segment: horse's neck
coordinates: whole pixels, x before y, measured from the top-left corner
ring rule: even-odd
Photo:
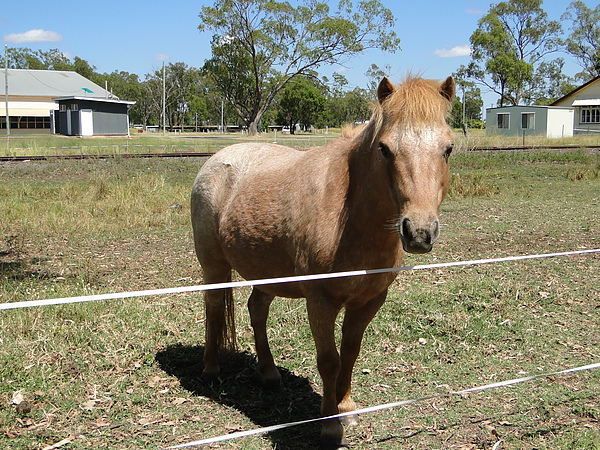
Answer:
[[[395,203],[392,197],[392,190],[389,185],[390,179],[383,162],[379,160],[379,150],[370,146],[365,142],[357,141],[351,148],[348,156],[348,171],[349,177],[347,199],[347,212],[349,221],[360,223],[362,228],[366,230],[373,226],[375,232],[380,229],[382,220],[387,225],[397,214]]]
[[[365,267],[369,268],[388,267],[397,263],[400,246],[398,234],[392,231],[391,226],[397,215],[389,186],[385,184],[390,175],[383,173],[381,161],[376,161],[376,155],[364,148],[351,148],[346,155],[347,164],[345,169],[347,173],[344,201],[338,226],[338,243],[335,257],[344,261],[340,267]],[[375,148],[373,152],[379,151]]]

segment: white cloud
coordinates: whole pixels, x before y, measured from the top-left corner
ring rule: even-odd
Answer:
[[[486,11],[479,9],[472,9],[468,8],[464,11],[468,14],[479,15],[481,15],[485,14]]]
[[[48,31],[41,29],[33,29],[22,33],[16,33],[4,35],[3,40],[8,43],[18,44],[22,43],[45,42],[55,42],[62,41],[63,38],[62,35],[53,31]]]
[[[434,55],[444,58],[449,58],[467,56],[471,55],[471,49],[469,45],[463,45],[459,46],[456,46],[450,49],[438,49],[434,51]]]
[[[154,59],[157,61],[165,61],[170,59],[169,55],[161,53],[162,54],[159,54],[155,55]]]

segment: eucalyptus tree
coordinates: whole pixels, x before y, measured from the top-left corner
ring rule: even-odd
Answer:
[[[478,23],[478,27],[470,37],[472,51],[470,64],[461,67],[457,74],[462,78],[468,79],[488,88],[500,96],[500,105],[507,103],[515,105],[533,98],[537,71],[548,69],[547,65],[541,66],[548,55],[559,50],[561,42],[560,35],[562,28],[559,22],[549,20],[547,13],[541,8],[542,0],[510,0],[491,6],[489,11]]]
[[[46,70],[73,70],[71,61],[65,54],[58,49],[51,49],[47,51],[35,50],[25,47],[14,47],[6,49],[6,54],[8,61],[8,67],[15,69]]]
[[[367,78],[367,88],[370,94],[373,101],[377,100],[377,89],[381,80],[382,80],[384,76],[389,76],[392,70],[391,66],[387,63],[382,69],[376,64],[372,63],[365,73],[365,75]]]
[[[355,87],[353,89],[343,90],[334,90],[327,103],[327,115],[330,120],[330,125],[336,127],[341,127],[347,124],[355,124],[367,122],[372,114],[372,102],[371,93],[366,89]]]
[[[185,120],[189,115],[189,109],[195,98],[203,94],[201,83],[200,71],[182,62],[165,64],[164,71],[159,69],[147,75],[142,87],[143,95],[148,97],[148,102],[143,106],[147,111],[147,117],[162,118],[162,110],[163,94],[165,99],[165,122],[167,126],[180,126],[185,124]],[[164,93],[163,90],[163,75],[164,77]],[[162,121],[158,122],[162,127]]]
[[[156,71],[151,74],[146,74],[145,79],[140,85],[141,95],[140,100],[135,104],[140,114],[140,120],[143,125],[157,125],[162,128],[163,126],[162,101],[163,92],[162,79],[162,75],[159,76],[159,71]]]
[[[333,12],[328,3],[315,0],[305,0],[296,6],[286,1],[266,0],[216,0],[213,6],[202,6],[199,29],[203,32],[212,31],[212,57],[203,65],[204,73],[212,78],[215,85],[247,126],[250,134],[256,134],[261,118],[281,90],[295,77],[301,74],[307,75],[323,65],[342,64],[367,49],[375,48],[392,52],[398,49],[399,41],[393,29],[395,20],[390,10],[384,7],[379,0],[364,0],[355,5],[349,0],[341,0]]]
[[[480,88],[473,83],[458,79],[455,79],[457,86],[457,94],[453,100],[452,108],[449,120],[451,128],[462,128],[466,134],[467,128],[475,128],[481,123],[482,115],[483,102]]]
[[[91,65],[88,61],[76,56],[72,59],[67,56],[63,52],[58,49],[51,49],[46,51],[40,50],[35,50],[25,47],[6,48],[6,53],[9,68],[18,69],[43,70],[74,71],[94,82],[98,76],[95,66]],[[2,61],[5,61],[3,56]]]
[[[309,128],[317,123],[320,115],[324,112],[326,103],[326,97],[323,92],[324,88],[318,84],[315,80],[308,77],[298,76],[285,87],[280,93],[278,100],[278,119],[280,123],[288,125],[292,135],[295,129],[295,124],[300,124],[305,129]]]
[[[563,14],[562,19],[572,21],[571,33],[565,41],[565,48],[568,53],[575,57],[578,64],[582,67],[583,71],[577,74],[577,78],[587,81],[595,77],[600,76],[600,4],[593,9],[587,6],[583,1],[578,0],[572,2],[569,6],[565,14]]]

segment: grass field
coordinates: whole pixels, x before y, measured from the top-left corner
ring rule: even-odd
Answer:
[[[214,152],[227,145],[239,142],[276,142],[299,148],[306,148],[322,145],[340,135],[340,129],[333,129],[325,133],[302,133],[294,135],[271,132],[252,137],[239,133],[198,133],[172,134],[163,137],[160,133],[154,133],[139,135],[133,135],[129,138],[125,137],[111,137],[75,138],[71,137],[47,135],[30,137],[24,136],[12,138],[4,143],[4,148],[0,147],[0,156],[67,155],[103,155],[116,156],[124,154],[190,152]]]
[[[239,353],[226,355],[222,385],[210,387],[201,382],[204,309],[197,293],[16,310],[0,311],[0,448],[23,449],[63,448],[157,449],[184,442],[318,415],[320,383],[303,301],[282,299],[273,304],[269,325],[272,347],[283,375],[284,389],[279,393],[265,392],[255,380],[256,365],[246,303],[248,289],[237,290]],[[493,382],[600,362],[600,255],[594,255],[401,273],[392,287],[386,303],[367,331],[354,376],[355,399],[362,407],[454,391]],[[118,158],[78,161],[0,163],[0,302],[199,284],[203,278],[193,253],[188,202],[189,190],[203,159],[125,159]],[[453,157],[451,194],[442,207],[442,240],[430,255],[406,256],[406,265],[600,248],[600,153],[588,150],[551,151],[542,149],[528,152],[457,152]],[[363,416],[361,424],[349,431],[350,444],[357,449],[600,449],[600,371],[595,370],[461,396],[442,396],[405,407]],[[308,449],[317,447],[319,425],[309,425],[209,446],[227,449]],[[57,151],[49,141],[25,144],[22,155]],[[182,141],[165,139],[162,144],[177,152]],[[200,152],[209,144],[196,141]]]

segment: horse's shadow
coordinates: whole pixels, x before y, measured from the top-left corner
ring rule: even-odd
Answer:
[[[164,350],[157,353],[156,360],[162,369],[168,374],[178,377],[182,387],[195,395],[207,397],[219,403],[236,409],[245,415],[259,427],[264,427],[284,423],[304,420],[318,416],[321,398],[312,388],[307,379],[296,375],[284,368],[279,368],[282,378],[282,388],[277,390],[268,390],[263,388],[257,376],[258,370],[255,357],[247,352],[227,353],[222,355],[221,374],[221,383],[212,386],[200,378],[203,367],[204,346],[187,346],[178,344],[169,346]],[[272,441],[273,448],[295,450],[319,448],[319,434],[320,424],[313,423],[271,432],[265,436]],[[223,430],[223,434],[227,434],[227,430]]]

